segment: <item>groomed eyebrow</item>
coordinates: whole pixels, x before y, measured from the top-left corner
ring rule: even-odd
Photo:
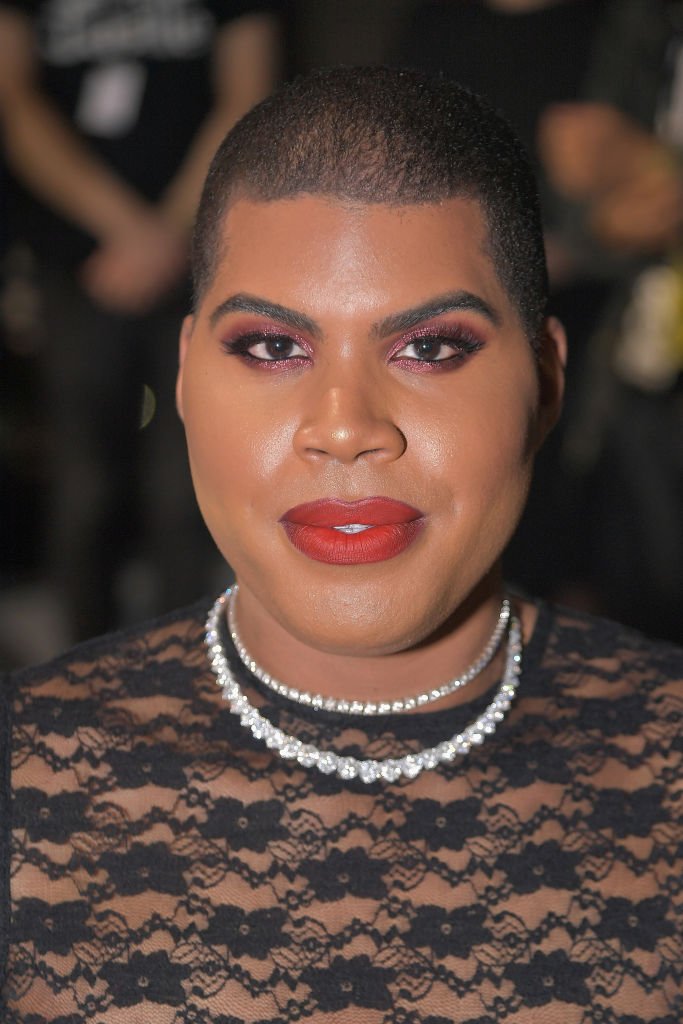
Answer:
[[[410,329],[423,321],[454,311],[469,311],[477,313],[497,327],[501,325],[502,319],[499,313],[486,300],[466,290],[458,290],[437,297],[417,306],[389,315],[372,326],[372,335],[378,338]]]
[[[372,325],[371,336],[379,338],[410,329],[423,321],[451,312],[468,311],[478,313],[495,326],[501,326],[501,316],[486,300],[466,290],[457,290],[431,299],[419,305],[390,315]],[[235,312],[251,313],[284,323],[293,329],[306,333],[318,339],[322,338],[323,332],[316,322],[301,312],[246,293],[237,293],[220,303],[210,314],[209,321],[212,328],[225,315]]]
[[[251,313],[284,323],[295,330],[307,333],[318,339],[323,335],[319,326],[310,318],[300,312],[255,296],[244,293],[237,293],[219,304],[211,313],[208,321],[213,329],[221,317],[233,312]]]

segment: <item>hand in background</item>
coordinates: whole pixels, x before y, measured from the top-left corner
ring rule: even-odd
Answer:
[[[596,103],[578,103],[552,106],[544,113],[539,127],[538,148],[549,180],[560,194],[587,206],[589,223],[597,240],[610,248],[640,252],[664,249],[677,241],[683,221],[683,186],[681,170],[670,149],[632,119],[609,105]]]
[[[103,240],[99,247],[81,267],[81,284],[91,299],[103,307],[123,315],[140,315],[152,308],[181,278],[187,266],[187,241],[158,215],[152,214],[132,223]]]
[[[632,177],[608,191],[591,205],[589,220],[593,234],[602,244],[617,250],[638,253],[660,252],[678,243],[683,225],[683,182],[680,168],[663,154],[661,159],[653,159],[649,165],[640,167]]]
[[[180,280],[186,268],[189,237],[201,189],[211,157],[228,129],[254,104],[269,93],[277,75],[279,47],[278,22],[272,17],[263,13],[245,14],[229,21],[216,36],[211,66],[215,101],[200,125],[180,167],[154,209],[139,191],[93,149],[43,87],[35,21],[26,13],[4,8],[0,2],[0,119],[7,163],[21,183],[51,209],[98,241],[98,248],[82,267],[79,280],[91,299],[103,307],[125,316],[146,313]]]

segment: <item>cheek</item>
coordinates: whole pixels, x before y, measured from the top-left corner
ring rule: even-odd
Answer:
[[[194,374],[191,367],[185,378],[184,395],[184,419],[190,464],[198,502],[210,528],[215,536],[214,521],[226,524],[247,517],[259,494],[268,493],[268,484],[291,444],[292,428],[286,423],[273,421],[277,403],[270,402],[266,408],[254,400],[253,393],[226,384],[221,374]]]
[[[228,401],[218,377],[201,370],[189,359],[185,369],[183,385],[184,422],[190,465],[197,499],[208,526],[212,530],[211,515],[212,507],[215,502],[222,500],[232,485],[238,486],[245,464],[245,446],[241,443],[230,443],[230,438],[242,439],[236,428],[238,417],[236,407]]]
[[[509,388],[500,388],[497,393],[488,388],[480,395],[474,389],[437,415],[435,410],[417,433],[420,460],[423,466],[429,466],[431,477],[439,480],[452,494],[454,503],[459,506],[464,502],[485,506],[493,498],[504,499],[505,491],[511,489],[513,501],[517,485],[526,489],[533,459],[537,400],[534,386],[528,385],[512,395]]]

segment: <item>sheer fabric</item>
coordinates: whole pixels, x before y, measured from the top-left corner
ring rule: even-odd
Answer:
[[[130,1024],[282,1024],[296,1020],[335,1024],[555,1024],[673,1024],[683,1019],[683,823],[681,793],[683,651],[655,644],[610,623],[543,606],[525,657],[519,698],[501,730],[462,761],[396,784],[347,782],[283,761],[251,739],[221,700],[203,645],[204,604],[142,627],[84,645],[48,666],[21,674],[4,685],[3,739],[14,799],[3,815],[3,1020],[11,1024]],[[265,692],[239,667],[246,689],[284,729],[356,756],[391,757],[446,738],[469,722],[490,696],[451,710],[364,720],[350,728],[348,718],[296,708]]]

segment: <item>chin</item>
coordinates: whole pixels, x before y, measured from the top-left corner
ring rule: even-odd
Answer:
[[[354,657],[368,657],[389,655],[410,649],[427,638],[440,627],[451,611],[451,602],[446,598],[435,601],[433,592],[423,608],[411,600],[411,595],[394,588],[378,587],[364,588],[356,586],[326,588],[324,598],[319,590],[308,593],[295,602],[273,610],[277,619],[286,630],[307,646],[325,653]]]
[[[389,628],[384,628],[378,621],[346,623],[337,621],[332,623],[317,624],[314,630],[301,629],[299,624],[286,624],[286,628],[304,644],[323,653],[347,657],[375,657],[396,654],[414,647],[423,637],[411,629]]]

